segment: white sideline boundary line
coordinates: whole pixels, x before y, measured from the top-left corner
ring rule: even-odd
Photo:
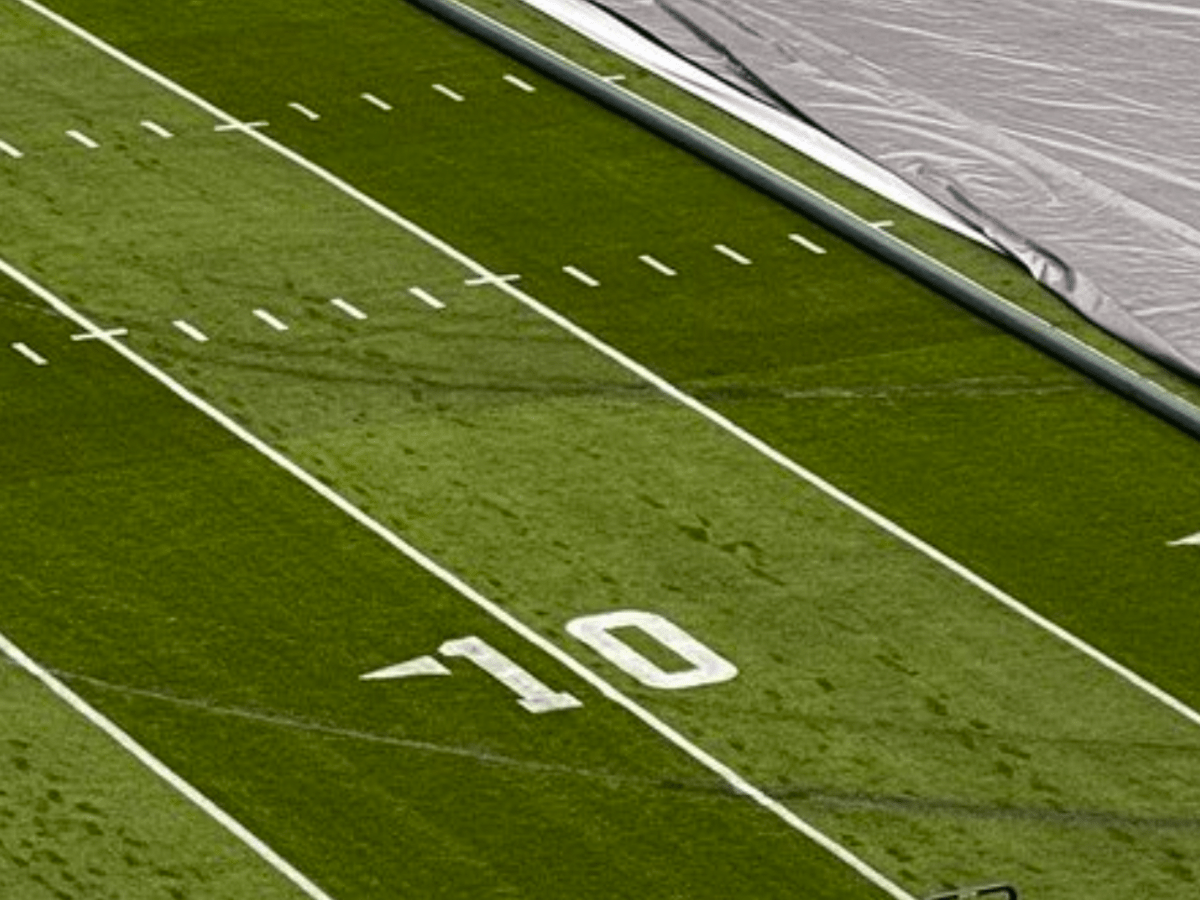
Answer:
[[[550,321],[793,474],[981,590],[997,602],[1079,652],[1199,727],[1200,712],[1048,619],[944,553],[809,470],[552,309],[507,282],[497,281],[496,288]],[[475,599],[507,625],[594,684],[601,691],[676,744],[694,748],[696,758],[744,792],[899,900],[914,898],[721,763],[633,703],[552,644],[430,561],[437,571],[443,572],[470,599]],[[244,131],[247,137],[267,147],[485,279],[496,276],[474,259],[307,158],[254,129]],[[236,118],[34,0],[16,0],[102,52],[229,125],[239,124]],[[276,453],[282,465],[319,493],[329,489]],[[346,512],[366,524],[374,521],[344,500]],[[125,356],[141,359],[114,339],[103,339]],[[944,263],[912,248],[939,267],[951,271]],[[239,427],[205,403],[212,415]],[[724,141],[719,141],[744,157],[748,154]],[[850,215],[856,215],[830,200],[826,201]],[[8,272],[12,267],[0,260],[0,268]],[[1000,302],[1013,307],[1011,301],[995,295]],[[679,118],[665,109],[663,114]]]
[[[730,785],[738,793],[763,807],[897,900],[917,900],[846,849],[634,701],[596,673],[405,540],[287,457],[120,341],[111,331],[101,328],[33,278],[0,257],[0,273],[5,274],[175,394],[425,570],[564,667]],[[232,818],[139,745],[121,729],[56,680],[5,639],[0,647],[156,773],[317,900],[332,899]]]
[[[226,812],[167,766],[111,720],[89,704],[26,654],[5,635],[0,632],[0,652],[21,669],[33,677],[76,712],[100,730],[144,766],[249,847],[253,852],[287,878],[312,900],[329,900],[333,899]]]

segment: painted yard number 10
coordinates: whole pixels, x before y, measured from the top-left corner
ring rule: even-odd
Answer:
[[[736,667],[666,618],[650,612],[627,610],[580,617],[566,624],[567,632],[647,687],[665,690],[678,690],[729,681],[739,673]],[[524,668],[479,637],[469,636],[444,642],[437,652],[444,658],[461,658],[471,663],[513,692],[522,708],[532,713],[543,713],[579,707],[582,703],[571,694],[554,690]],[[450,670],[435,657],[421,657],[360,676],[365,680],[395,679],[423,675],[450,675]],[[645,656],[613,632],[618,629],[635,629],[657,642],[680,659],[683,667],[666,670]]]

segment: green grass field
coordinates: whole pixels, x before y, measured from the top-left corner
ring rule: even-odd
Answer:
[[[0,7],[0,139],[22,154],[0,156],[1,257],[14,279],[0,283],[1,632],[336,900],[412,897],[888,897],[868,868],[913,897],[956,886],[1011,880],[1030,898],[1192,897],[1200,865],[1200,664],[1191,649],[1196,549],[1167,543],[1197,531],[1196,442],[727,177],[399,1],[172,4],[152,11],[130,0],[54,0],[54,10],[241,121],[265,121],[259,142],[16,0]],[[303,897],[295,886],[13,664],[0,669],[0,895],[14,898]],[[664,617],[739,670],[732,680],[668,691],[568,635],[568,622],[630,608]],[[1011,264],[949,238],[766,144],[753,149],[1003,292],[1125,359],[1129,355],[1056,306]],[[534,715],[505,682],[443,647],[473,635],[581,706]],[[1002,602],[1008,595],[1178,698],[1178,710]],[[621,66],[504,3],[480,5],[593,66]],[[737,139],[755,140],[632,71],[630,85]],[[452,675],[364,682],[361,674],[428,656]],[[617,633],[661,670],[688,669],[662,642],[627,627]],[[830,494],[809,470],[895,523],[891,532]],[[122,337],[80,340],[67,306]],[[1197,391],[1140,360],[1137,367],[1191,396]],[[821,832],[843,860],[798,830],[796,817]],[[521,275],[514,283],[469,284],[483,272]]]

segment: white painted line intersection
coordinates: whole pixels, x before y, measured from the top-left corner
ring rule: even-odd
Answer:
[[[432,84],[434,90],[456,102],[463,102],[466,98],[457,92],[446,86],[439,83]]]
[[[308,107],[298,102],[288,102],[288,107],[299,113],[310,121],[316,121],[320,119],[320,115]]]
[[[409,289],[409,293],[435,310],[440,310],[445,308],[446,304],[442,301],[427,291],[419,287],[413,287]]]
[[[751,265],[752,261],[742,254],[724,244],[716,244],[713,249],[737,263],[741,265]]]
[[[289,330],[289,326],[265,309],[259,308],[253,310],[253,314],[262,321],[277,332],[284,332]]]
[[[360,321],[368,319],[368,315],[360,309],[342,298],[332,298],[329,303],[351,318]]]
[[[822,246],[807,238],[799,234],[793,233],[789,235],[789,239],[793,242],[815,254],[822,255],[826,254],[827,250]]]
[[[255,132],[259,129],[264,128],[269,126],[269,122],[264,120],[248,121],[229,120],[215,126],[213,131],[220,132],[231,132],[236,131],[250,134]]]
[[[501,275],[490,272],[486,272],[478,277],[466,280],[464,284],[471,287],[490,285],[494,285],[498,286],[512,283],[520,280],[521,275],[515,274],[511,274]]]
[[[77,129],[66,130],[66,135],[83,146],[88,149],[96,149],[101,145],[96,141]]]
[[[364,101],[377,108],[385,112],[393,110],[393,106],[377,96],[369,92],[365,92],[359,95]]]
[[[109,339],[128,336],[128,329],[121,327],[116,328],[91,330],[71,335],[71,340],[77,342],[92,340]]]
[[[151,120],[144,120],[139,123],[144,129],[164,139],[168,139],[174,137],[173,133],[161,125]]]
[[[523,91],[527,93],[532,93],[536,91],[535,87],[522,79],[516,76],[509,74],[503,75],[503,80]]]
[[[200,343],[204,343],[209,340],[208,336],[186,320],[178,319],[171,322],[173,326],[195,342]]]
[[[648,254],[645,254],[638,257],[641,262],[665,276],[672,277],[678,275],[675,270]]]
[[[563,271],[567,274],[589,287],[598,287],[601,283],[590,275],[574,266],[569,265],[563,267]]]
[[[12,349],[29,361],[38,366],[44,366],[48,365],[48,360],[35,351],[26,344],[22,342],[16,342],[11,344]]]

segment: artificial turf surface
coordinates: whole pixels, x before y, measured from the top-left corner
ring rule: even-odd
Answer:
[[[31,158],[4,173],[17,231],[5,251],[90,312],[130,327],[136,345],[562,644],[561,624],[580,613],[633,606],[667,613],[742,666],[732,684],[669,697],[644,690],[572,647],[653,708],[913,890],[1006,876],[1056,897],[1186,896],[1194,874],[1195,729],[790,476],[491,288],[465,288],[466,272],[239,135],[213,135],[211,120],[49,28],[11,12],[26,88],[4,98]],[[401,3],[180,6],[167,22],[146,20],[134,3],[54,5],[239,116],[271,119],[270,133],[502,272],[521,272],[522,287],[1186,699],[1200,692],[1187,634],[1191,552],[1165,543],[1198,528],[1187,491],[1197,448],[1181,435],[672,148],[540,80],[528,96],[500,80],[514,65]],[[185,705],[164,725],[161,700],[124,690],[145,680],[145,666],[117,659],[127,634],[115,634],[96,673],[51,634],[55,619],[30,611],[21,619],[40,651],[115,688],[90,689],[165,747],[209,729],[180,760],[246,810],[302,861],[329,867],[344,896],[425,876],[433,885],[438,866],[404,873],[373,827],[330,825],[349,858],[329,861],[310,845],[334,802],[323,745],[336,738],[267,729],[244,716]],[[346,609],[319,598],[275,618],[226,584],[195,605],[195,632],[179,646],[228,660],[247,638],[280,630],[288,661],[344,646],[329,619],[357,615],[382,578],[368,568]],[[422,811],[452,807],[444,839],[509,806],[521,825],[481,852],[484,866],[523,834],[537,836],[558,791],[520,771],[460,807],[438,791],[468,776],[436,759],[421,779]],[[228,537],[254,563],[218,563],[219,573],[265,586],[281,573],[257,547],[293,518],[294,487],[277,486],[240,509],[267,508],[271,527]],[[299,681],[250,709],[303,723],[342,709],[344,693]],[[218,685],[200,662],[183,698],[212,706],[277,655],[261,648]],[[546,890],[467,865],[461,892]],[[82,124],[114,146],[89,158],[56,136]],[[496,726],[463,713],[440,738],[456,748]],[[513,753],[544,740],[542,726],[513,707]],[[327,307],[336,292],[370,310],[370,324],[354,328]],[[247,312],[265,304],[294,324],[288,336],[269,334]],[[169,326],[174,315],[202,324],[214,341],[195,347]],[[179,138],[161,144],[135,127],[149,114],[172,124]],[[414,283],[432,289],[449,307],[434,314],[405,294]],[[636,260],[644,252],[670,262],[681,274],[661,277]],[[797,230],[829,247],[820,259],[787,240]],[[155,591],[167,597],[189,578],[165,568]],[[257,741],[258,755],[234,764],[222,749]],[[755,261],[744,268],[712,251],[724,241]],[[395,101],[391,117],[361,102],[361,90]],[[748,876],[735,866],[713,882],[728,894]],[[602,282],[590,289],[562,273],[570,263]],[[285,780],[277,762],[294,752],[307,756]],[[322,111],[317,123],[288,111],[293,100]],[[165,534],[137,507],[130,528]],[[303,817],[283,812],[296,795],[314,801]],[[366,774],[354,769],[345,790],[371,791]],[[95,516],[81,508],[72,530],[85,537]],[[635,886],[642,896],[673,896],[660,882]],[[22,438],[14,451],[41,459],[41,444]],[[463,93],[460,105],[430,89],[436,81]],[[141,401],[128,407],[130,429],[150,414]],[[327,560],[312,536],[296,556]],[[360,582],[338,562],[339,593]],[[609,869],[580,882],[603,892]],[[627,745],[619,729],[597,747]],[[170,495],[191,502],[196,481]],[[588,853],[562,849],[564,867]],[[221,470],[211,483],[246,483]],[[623,865],[623,848],[598,854]]]
[[[23,293],[7,285],[0,323],[46,353],[46,367],[4,358],[3,433],[22,437],[3,442],[4,632],[164,760],[337,898],[501,896],[544,897],[726,897],[750,884],[758,896],[871,897],[858,877],[557,665],[544,658],[456,593],[101,345],[72,346],[70,325],[41,314]],[[48,697],[36,694],[17,668],[3,667],[6,719],[1,885],[13,898],[142,896],[255,898],[290,894],[242,849]],[[501,685],[460,668],[458,677],[392,685],[363,683],[359,675],[465,635],[479,635],[543,678],[583,699],[583,707],[549,716],[529,715]],[[89,756],[64,762],[72,745]]]

